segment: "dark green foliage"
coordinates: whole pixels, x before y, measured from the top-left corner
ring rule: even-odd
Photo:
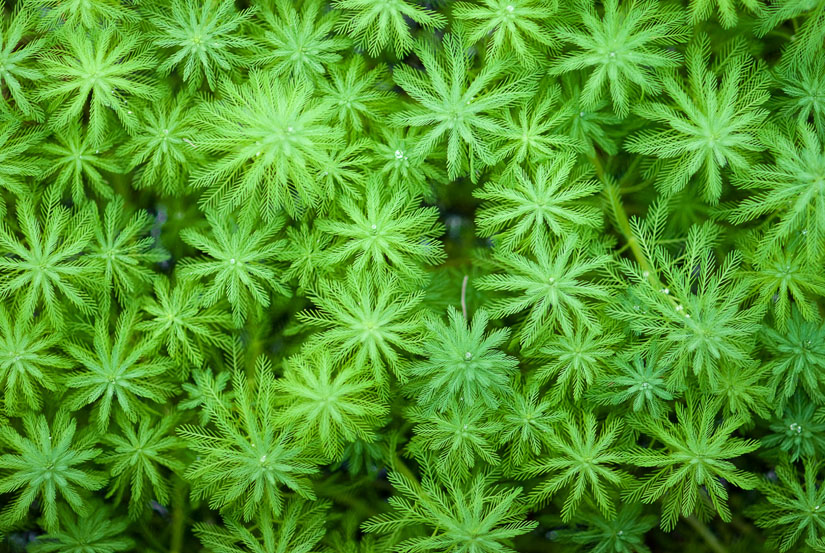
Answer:
[[[825,0],[0,0],[0,551],[14,553],[538,553],[825,553],[825,73]]]
[[[623,506],[616,516],[607,518],[600,514],[583,513],[577,517],[576,521],[586,526],[578,531],[568,531],[561,535],[561,540],[579,544],[584,544],[592,548],[592,553],[649,553],[650,549],[644,543],[644,534],[656,525],[656,520],[654,516],[642,515],[642,506],[637,503],[631,503]]]
[[[821,374],[825,367],[825,326],[820,322],[806,322],[795,312],[794,317],[790,320],[787,330],[780,332],[774,329],[766,329],[764,344],[771,356],[767,365],[771,373],[770,385],[774,388],[774,395],[777,401],[777,411],[781,411],[782,407],[798,388],[805,390],[812,401],[818,404],[825,402],[825,396],[823,395]]]

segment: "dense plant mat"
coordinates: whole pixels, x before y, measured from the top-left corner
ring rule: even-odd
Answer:
[[[0,0],[0,550],[40,553],[193,552],[231,553],[825,552],[825,0],[556,0],[237,0]]]

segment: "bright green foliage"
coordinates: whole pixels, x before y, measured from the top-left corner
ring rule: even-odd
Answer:
[[[38,217],[33,202],[27,198],[21,198],[16,207],[16,216],[23,240],[3,221],[0,225],[0,251],[4,255],[0,260],[0,297],[13,299],[20,317],[24,319],[30,317],[39,309],[59,328],[66,304],[59,301],[60,297],[65,298],[66,302],[82,312],[89,313],[95,308],[88,292],[93,287],[92,278],[98,272],[87,249],[94,230],[91,224],[92,213],[89,208],[73,211],[59,204],[54,194],[50,194],[41,200],[42,217]]]
[[[209,370],[203,369],[197,369],[191,372],[191,378],[192,382],[187,382],[182,385],[183,391],[187,393],[188,399],[180,402],[178,406],[181,411],[189,409],[200,409],[199,424],[204,427],[208,425],[211,416],[210,412],[206,409],[208,399],[206,395],[214,393],[222,393],[225,389],[231,377],[231,371],[220,372],[214,379],[212,374]],[[233,361],[237,359],[236,344],[232,344]]]
[[[88,462],[97,457],[102,450],[95,448],[93,435],[76,436],[77,425],[75,420],[68,417],[64,410],[55,415],[50,425],[44,415],[25,414],[22,420],[24,430],[22,435],[10,425],[0,426],[0,442],[3,446],[3,453],[0,457],[0,493],[16,492],[14,499],[8,502],[0,513],[0,524],[7,526],[23,519],[34,502],[38,501],[42,513],[44,528],[51,532],[59,529],[57,496],[83,517],[88,511],[81,490],[99,490],[106,482],[105,474],[88,469]]]
[[[181,77],[191,89],[197,89],[204,80],[210,89],[214,90],[220,77],[238,68],[250,65],[249,60],[235,51],[239,49],[247,49],[256,45],[253,40],[236,32],[238,27],[250,19],[251,11],[236,12],[233,2],[225,0],[208,0],[201,2],[190,0],[174,0],[166,9],[151,11],[152,22],[157,28],[152,41],[158,47],[170,49],[171,53],[157,69],[165,76],[180,65]]]
[[[208,307],[225,297],[231,305],[234,323],[239,326],[247,317],[253,305],[268,306],[270,302],[268,288],[285,295],[289,294],[288,290],[279,282],[270,262],[282,248],[280,243],[270,241],[280,228],[280,221],[265,222],[255,225],[255,220],[243,220],[239,225],[230,220],[220,219],[217,215],[211,214],[207,216],[212,231],[208,234],[187,229],[180,236],[186,243],[209,256],[183,259],[177,275],[184,281],[199,281],[206,278],[207,283],[203,300]]]
[[[546,443],[545,436],[552,432],[552,424],[564,416],[552,407],[550,401],[539,397],[539,389],[535,386],[528,386],[515,392],[502,407],[502,426],[499,436],[499,442],[508,445],[509,460],[513,468],[521,467],[528,458],[539,454]]]
[[[479,210],[478,217],[479,235],[484,237],[496,235],[504,247],[516,249],[523,244],[525,236],[531,236],[530,246],[536,252],[549,235],[563,236],[579,227],[598,227],[601,223],[601,214],[595,206],[580,206],[580,200],[599,191],[601,187],[598,183],[585,179],[580,175],[571,175],[576,157],[571,154],[559,154],[551,158],[549,163],[538,167],[533,177],[519,170],[506,174],[498,183],[488,183],[474,195],[484,201]]]
[[[46,553],[515,553],[825,553],[825,217],[825,0],[0,0],[0,551]]]
[[[284,372],[284,376],[275,383],[275,390],[284,396],[276,402],[283,408],[278,417],[279,423],[285,426],[294,422],[293,430],[297,438],[307,444],[321,444],[322,453],[329,458],[340,459],[344,444],[356,440],[375,441],[374,430],[387,409],[378,400],[374,384],[354,364],[335,368],[330,355],[323,353],[309,358],[294,357],[289,360]]]
[[[676,404],[677,425],[666,419],[654,419],[646,414],[637,419],[649,434],[664,445],[665,449],[647,449],[636,446],[629,453],[637,466],[657,468],[642,480],[633,484],[626,495],[632,501],[653,502],[663,497],[662,529],[668,530],[674,528],[680,515],[688,516],[698,512],[699,518],[708,518],[715,510],[725,522],[732,518],[727,502],[729,491],[722,481],[748,490],[756,486],[757,480],[753,475],[737,468],[730,460],[755,450],[759,445],[756,441],[733,437],[732,433],[744,423],[743,419],[729,417],[716,424],[717,409],[710,401],[699,406],[694,398],[688,397],[685,404]]]
[[[801,540],[809,542],[822,538],[825,533],[825,516],[822,507],[825,502],[825,488],[822,484],[822,463],[810,460],[803,463],[805,475],[800,480],[796,466],[784,462],[776,468],[777,483],[764,482],[761,487],[766,496],[767,502],[752,507],[750,514],[755,518],[755,523],[758,527],[771,529],[769,546],[778,547],[781,552],[791,551]]]
[[[613,156],[618,152],[618,144],[611,131],[611,126],[619,123],[621,119],[608,109],[610,101],[606,99],[599,100],[592,105],[586,104],[583,99],[583,90],[585,79],[574,73],[566,73],[561,76],[561,80],[564,87],[564,108],[566,123],[562,128],[568,137],[584,145],[585,150],[590,156],[594,156],[596,146]]]
[[[75,410],[93,403],[95,409],[94,418],[101,433],[107,430],[113,411],[124,414],[133,423],[140,415],[144,416],[148,407],[146,400],[161,403],[172,393],[161,377],[170,367],[169,359],[151,356],[152,345],[145,341],[136,341],[133,336],[137,310],[131,309],[122,312],[117,320],[113,337],[106,318],[97,318],[92,344],[76,341],[69,342],[63,346],[79,367],[66,378],[65,385],[72,390],[68,400],[69,408]]]
[[[38,411],[42,405],[42,389],[56,391],[58,379],[53,373],[67,369],[71,366],[67,359],[55,351],[54,346],[60,341],[61,336],[48,330],[50,326],[43,320],[36,321],[15,316],[0,305],[0,385],[3,389],[5,411],[10,414],[26,407]]]
[[[127,161],[128,170],[136,170],[135,184],[136,188],[156,188],[163,194],[179,195],[184,191],[190,165],[197,157],[198,145],[194,142],[196,134],[192,112],[192,97],[184,95],[171,102],[168,97],[145,108],[139,114],[140,123],[129,141],[125,143],[118,154]]]
[[[557,32],[564,42],[573,44],[579,48],[555,60],[551,72],[558,74],[587,68],[591,72],[584,87],[582,99],[586,107],[593,108],[601,98],[607,85],[614,108],[618,115],[625,116],[630,110],[631,94],[640,93],[644,96],[658,94],[661,89],[656,70],[677,67],[681,61],[681,54],[665,48],[683,41],[685,37],[681,11],[659,7],[658,3],[645,1],[631,2],[620,8],[618,0],[605,0],[604,5],[604,15],[597,13],[594,3],[578,6],[576,11],[580,10],[581,24],[575,27],[566,25]]]
[[[625,460],[625,452],[616,449],[615,444],[622,430],[622,423],[614,420],[599,429],[596,418],[592,413],[584,413],[581,417],[571,414],[563,414],[559,431],[550,433],[547,438],[549,453],[529,464],[522,471],[526,476],[548,475],[530,493],[530,500],[542,503],[561,490],[566,488],[567,492],[561,513],[562,519],[567,522],[577,511],[581,502],[585,497],[592,499],[605,516],[613,518],[615,509],[609,491],[611,487],[624,487],[630,477],[623,471],[614,467]]]
[[[464,23],[468,31],[468,39],[475,43],[486,39],[488,59],[493,60],[505,57],[509,54],[515,54],[521,62],[532,67],[545,52],[547,46],[552,46],[555,42],[546,24],[548,20],[552,21],[556,8],[555,3],[544,0],[527,0],[513,3],[508,0],[482,0],[478,5],[467,2],[457,2],[452,9],[453,17]]]
[[[521,489],[495,487],[493,479],[481,474],[465,484],[449,481],[443,485],[432,479],[426,479],[420,484],[398,473],[390,473],[389,480],[400,495],[389,498],[393,512],[372,518],[362,526],[366,532],[387,533],[410,526],[419,525],[434,529],[428,537],[420,535],[406,539],[394,547],[393,551],[403,552],[452,551],[458,553],[511,553],[515,550],[508,545],[512,538],[529,532],[536,526],[536,522],[524,520],[525,507],[520,499]]]
[[[168,254],[156,246],[154,239],[145,235],[152,224],[152,218],[144,211],[139,211],[127,219],[122,198],[117,198],[106,205],[102,218],[95,227],[95,236],[89,249],[89,256],[103,267],[104,288],[107,299],[112,291],[122,305],[141,291],[141,288],[152,282],[156,275],[147,266],[168,259]]]
[[[771,356],[767,366],[771,374],[770,384],[774,391],[777,412],[781,412],[785,403],[799,388],[804,389],[808,396],[816,403],[825,403],[825,396],[822,389],[822,374],[825,369],[825,325],[821,321],[809,322],[802,319],[795,311],[786,331],[780,333],[773,329],[766,329],[764,343]]]
[[[807,60],[812,60],[818,58],[817,54],[821,51],[822,42],[825,37],[825,2],[821,0],[774,0],[762,11],[757,32],[759,37],[787,20],[797,19],[801,21],[794,29],[794,40],[787,47],[785,61],[802,65]],[[756,0],[749,0],[750,4]]]
[[[259,205],[260,213],[268,219],[274,218],[280,207],[294,214],[300,206],[317,202],[319,193],[312,172],[319,151],[330,149],[339,144],[342,133],[324,122],[330,108],[313,98],[311,86],[281,80],[271,72],[252,71],[246,84],[237,85],[225,79],[219,88],[223,100],[202,104],[197,119],[199,129],[197,146],[214,155],[212,160],[193,174],[192,182],[195,186],[211,188],[200,200],[203,206],[218,206],[224,209],[238,208],[244,205]]]
[[[777,214],[781,220],[766,233],[761,245],[764,252],[801,234],[807,257],[814,262],[822,260],[825,255],[825,167],[825,147],[814,129],[804,124],[797,128],[796,134],[789,137],[776,132],[765,132],[762,140],[767,144],[775,160],[774,165],[758,165],[735,182],[742,188],[763,190],[740,203],[732,214],[732,220],[739,222],[748,221],[765,214]]]
[[[663,87],[672,100],[670,104],[652,101],[643,103],[636,108],[638,114],[646,119],[665,125],[662,130],[645,130],[631,136],[624,146],[629,152],[657,156],[661,161],[654,166],[660,174],[656,181],[657,188],[667,196],[681,192],[694,177],[706,202],[718,203],[723,187],[723,169],[746,170],[751,164],[752,153],[764,149],[757,138],[757,130],[769,113],[762,106],[768,99],[765,72],[736,48],[726,60],[721,80],[708,68],[710,45],[708,38],[702,34],[688,47],[686,58],[688,77],[686,82],[674,73],[663,78]]]
[[[501,399],[509,390],[509,381],[519,362],[514,358],[506,355],[498,349],[506,342],[509,336],[509,329],[500,329],[486,332],[489,321],[487,313],[482,310],[476,311],[470,324],[457,310],[451,308],[448,312],[449,326],[439,318],[429,318],[426,322],[428,335],[422,352],[426,359],[410,367],[409,373],[413,379],[410,388],[420,405],[430,409],[442,410],[455,401],[471,404],[481,403],[494,408],[498,406]]]
[[[377,56],[383,49],[391,49],[398,58],[402,57],[412,49],[414,44],[406,18],[428,30],[444,28],[446,20],[443,15],[418,5],[412,0],[335,0],[334,5],[343,15],[337,27],[352,37],[359,46],[366,49],[371,56]]]
[[[364,179],[363,166],[369,162],[368,141],[362,140],[357,140],[345,148],[331,150],[320,155],[316,176],[320,189],[320,201],[316,207],[319,212],[327,212],[332,201],[338,195],[338,191],[348,195],[355,193]],[[328,104],[333,111],[338,111],[339,118],[341,114],[332,104]],[[380,116],[380,109],[376,109],[376,115]]]
[[[169,433],[177,421],[173,418],[168,416],[157,422],[148,416],[141,419],[137,427],[124,417],[117,417],[119,433],[105,435],[102,441],[112,448],[111,452],[101,455],[99,461],[110,465],[110,472],[113,478],[110,484],[110,493],[120,498],[127,489],[129,490],[129,512],[131,519],[139,516],[147,505],[146,496],[154,497],[162,504],[167,502],[169,498],[168,486],[160,469],[164,467],[177,472],[182,472],[186,466],[173,456],[174,450],[181,448],[182,442]]]
[[[530,345],[542,330],[557,326],[567,333],[572,333],[574,320],[593,330],[599,327],[591,307],[583,299],[608,300],[611,291],[605,286],[584,278],[604,266],[608,260],[607,255],[588,256],[581,248],[578,235],[570,234],[554,248],[545,240],[541,241],[535,251],[535,260],[515,253],[500,250],[495,260],[500,269],[507,272],[482,277],[478,283],[479,288],[489,290],[521,292],[520,296],[500,299],[491,303],[491,314],[497,318],[530,309],[520,334],[523,345]]]
[[[657,279],[651,271],[623,262],[624,270],[634,283],[626,300],[616,307],[615,316],[624,321],[633,329],[663,348],[661,361],[673,367],[668,382],[682,384],[690,373],[697,377],[702,385],[716,386],[720,364],[745,365],[748,361],[761,313],[757,306],[742,308],[748,289],[738,273],[741,258],[737,251],[729,254],[718,268],[712,248],[718,230],[710,224],[691,228],[682,257],[676,261],[664,247],[655,246],[662,230],[661,225],[666,209],[659,205],[647,222],[634,222],[635,234],[639,236],[646,255],[660,272]]]
[[[40,133],[31,129],[25,129],[21,132],[21,121],[13,118],[6,117],[0,114],[0,187],[19,195],[25,188],[24,183],[27,177],[42,174],[42,167],[28,152],[40,139]],[[5,202],[0,202],[0,209],[4,206]]]
[[[774,399],[771,388],[764,383],[767,372],[762,366],[754,362],[741,367],[733,364],[726,364],[721,367],[719,378],[714,390],[723,408],[724,416],[736,416],[742,418],[746,423],[751,422],[753,415],[765,419],[770,418],[770,408]]]
[[[192,483],[192,498],[207,498],[211,507],[231,515],[236,514],[247,522],[257,515],[264,517],[277,517],[283,510],[284,490],[290,490],[307,499],[316,499],[307,475],[317,472],[316,459],[306,455],[288,431],[278,429],[275,381],[268,363],[262,358],[256,362],[255,383],[250,383],[244,374],[236,369],[232,377],[233,395],[229,396],[217,387],[214,379],[207,376],[198,383],[204,408],[209,414],[212,427],[180,426],[178,432],[188,447],[199,454],[199,458],[189,465],[185,477]]]
[[[287,240],[280,258],[290,263],[288,268],[283,273],[284,282],[296,281],[301,289],[310,290],[326,269],[320,261],[325,257],[326,248],[331,241],[331,237],[321,232],[315,227],[310,227],[304,224],[300,226],[291,226],[286,230]]]
[[[324,524],[327,516],[328,503],[320,502],[309,503],[302,500],[292,500],[285,506],[283,516],[279,518],[277,526],[264,524],[259,527],[257,532],[253,532],[237,520],[225,519],[225,527],[212,524],[197,523],[193,530],[206,547],[217,553],[310,553],[325,534]]]
[[[100,171],[114,173],[119,172],[119,165],[107,152],[111,147],[111,140],[104,140],[94,146],[79,124],[71,124],[67,128],[56,131],[49,142],[42,145],[41,150],[48,161],[42,176],[53,181],[52,185],[61,196],[68,188],[74,203],[82,204],[87,196],[85,189],[86,187],[96,195],[108,199],[112,197],[113,191]]]
[[[374,155],[374,163],[379,167],[379,171],[383,178],[387,179],[388,186],[395,188],[406,185],[413,194],[421,195],[428,199],[432,197],[432,191],[433,183],[442,181],[447,177],[443,165],[443,159],[438,159],[437,153],[431,154],[429,158],[410,156],[410,152],[422,138],[422,130],[415,128],[403,129],[383,127],[377,140],[373,145]]]
[[[442,51],[423,41],[418,44],[415,51],[424,66],[424,73],[406,66],[397,68],[393,73],[394,81],[418,104],[393,116],[391,122],[400,126],[429,128],[408,156],[421,157],[428,156],[445,138],[447,143],[447,168],[450,179],[469,173],[473,177],[474,162],[477,158],[482,164],[491,164],[495,161],[486,142],[500,131],[501,126],[491,115],[533,93],[532,78],[522,75],[509,76],[508,65],[504,60],[489,62],[474,77],[470,72],[470,60],[465,51],[467,47],[464,37],[458,34],[448,34],[443,37]]]
[[[424,265],[434,265],[444,260],[444,253],[441,245],[436,239],[442,232],[442,227],[437,221],[437,210],[431,207],[425,208],[418,207],[418,198],[400,192],[389,195],[383,191],[380,180],[370,179],[366,186],[363,202],[359,203],[349,198],[343,198],[341,202],[342,220],[325,219],[320,221],[318,227],[324,232],[332,235],[334,239],[329,249],[328,262],[333,263],[351,263],[354,269],[363,273],[368,269],[393,273],[402,279],[419,283],[425,279]]]
[[[145,333],[149,342],[165,346],[170,358],[199,367],[203,364],[205,350],[210,346],[225,344],[226,338],[221,330],[232,326],[232,320],[229,314],[218,306],[204,306],[202,300],[206,294],[201,287],[183,282],[177,283],[172,288],[166,278],[156,278],[154,285],[154,297],[147,297],[142,307],[146,318],[136,324],[136,329]]]
[[[741,4],[750,12],[761,13],[762,7],[760,0],[739,0],[738,2],[731,0],[690,0],[690,13],[691,19],[694,23],[705,20],[715,12],[722,27],[727,28],[733,27],[738,23],[737,4]]]
[[[554,334],[547,339],[538,356],[549,359],[548,363],[538,368],[534,376],[539,382],[544,383],[555,376],[556,382],[550,395],[556,403],[571,393],[577,402],[587,388],[593,385],[596,378],[603,370],[605,363],[615,353],[613,348],[620,339],[619,335],[599,332],[579,326],[574,331]]]
[[[785,410],[784,416],[776,420],[770,427],[773,433],[766,436],[763,440],[764,445],[778,448],[789,455],[791,461],[796,461],[801,458],[812,458],[817,457],[825,453],[825,422],[820,414],[815,414],[815,405],[798,401],[793,401]]]
[[[46,27],[51,27],[56,24],[65,24],[68,28],[82,27],[89,29],[103,21],[114,22],[121,20],[135,20],[135,14],[117,0],[30,0],[32,5],[39,10],[43,10],[43,17],[41,24]]]
[[[28,549],[33,553],[112,553],[132,550],[135,545],[133,540],[123,535],[129,526],[129,522],[125,519],[118,517],[113,519],[111,510],[98,504],[92,504],[89,514],[76,516],[68,509],[63,508],[58,510],[63,525],[59,531],[52,532],[40,537]]]
[[[9,111],[11,99],[23,115],[40,120],[42,111],[36,102],[28,82],[43,79],[43,74],[33,63],[46,46],[46,40],[42,37],[32,39],[32,30],[34,19],[32,11],[16,9],[11,17],[4,17],[0,24],[0,104],[2,111]],[[0,2],[0,12],[4,11],[6,2]]]
[[[442,412],[414,409],[410,411],[410,418],[418,423],[415,429],[415,435],[409,446],[412,455],[426,464],[436,455],[435,465],[439,473],[448,475],[451,479],[466,480],[469,476],[472,469],[483,462],[495,466],[500,462],[494,447],[494,438],[499,429],[498,425],[487,420],[483,409],[479,407],[466,407],[455,401],[448,410]]]
[[[582,139],[570,136],[563,128],[565,123],[577,112],[570,103],[561,106],[557,105],[561,95],[561,89],[556,85],[540,92],[540,100],[533,102],[523,103],[519,107],[504,111],[501,123],[503,128],[496,133],[496,138],[500,139],[494,153],[496,159],[508,162],[510,168],[519,173],[518,165],[523,163],[531,167],[552,157],[557,150],[573,150],[578,151],[582,149]],[[553,164],[564,163],[567,157],[556,157]]]
[[[354,58],[346,66],[338,67],[331,67],[329,80],[324,80],[319,83],[320,92],[323,96],[324,103],[328,105],[338,122],[352,131],[357,133],[362,131],[366,121],[375,121],[380,119],[391,97],[387,91],[381,86],[386,80],[387,74],[383,66],[369,70],[361,58]]]
[[[133,97],[149,100],[156,100],[161,96],[153,80],[143,73],[153,67],[153,58],[139,47],[137,37],[130,35],[123,36],[114,25],[107,25],[100,29],[93,29],[88,36],[80,33],[65,31],[61,41],[63,45],[58,51],[44,55],[44,75],[50,79],[50,83],[42,88],[39,98],[50,101],[50,123],[53,128],[67,128],[80,117],[88,107],[88,138],[96,147],[104,143],[106,132],[111,132],[112,127],[108,110],[112,110],[117,119],[127,131],[134,131],[137,116],[128,104],[128,98],[115,90],[123,90]]]
[[[349,271],[343,283],[327,280],[320,281],[315,292],[309,295],[317,309],[304,311],[297,315],[298,319],[310,326],[325,330],[311,335],[306,343],[308,350],[329,351],[339,361],[352,357],[354,365],[366,371],[370,371],[377,382],[385,387],[387,379],[386,368],[390,369],[393,374],[402,375],[400,352],[421,352],[419,335],[422,325],[419,317],[410,317],[422,299],[422,294],[405,292],[396,277],[386,274],[371,274],[365,279],[360,277],[357,272]]]
[[[631,359],[614,358],[611,363],[613,370],[600,378],[594,398],[598,403],[606,405],[615,405],[626,404],[635,412],[646,413],[655,418],[659,418],[665,414],[667,402],[673,400],[676,395],[667,387],[665,376],[668,367],[662,363],[653,355],[646,359],[640,355],[636,355]],[[742,378],[738,373],[737,378]]]
[[[291,0],[270,0],[271,9],[266,9],[260,14],[265,23],[258,62],[264,64],[274,75],[289,75],[299,80],[312,81],[316,77],[326,72],[326,68],[338,62],[343,57],[338,53],[349,45],[349,41],[345,38],[331,34],[339,12],[325,10],[320,0],[306,0],[296,3]],[[296,8],[300,3],[301,9]]]

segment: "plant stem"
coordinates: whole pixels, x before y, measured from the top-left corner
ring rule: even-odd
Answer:
[[[621,202],[620,191],[620,185],[610,182],[604,178],[604,171],[600,160],[597,155],[590,158],[595,168],[597,177],[603,184],[605,188],[607,198],[609,203],[619,230],[623,236],[633,255],[640,267],[649,274],[652,284],[656,285],[656,279],[651,266],[643,252],[630,226],[628,217]],[[630,174],[630,169],[627,174]]]
[[[621,202],[618,188],[615,184],[604,182],[606,193],[618,227],[633,255],[640,267],[652,275],[653,271],[636,238],[633,234],[628,218]]]
[[[400,473],[418,488],[420,488],[420,484],[416,476],[413,472],[403,461],[396,451],[392,461],[392,469]]]
[[[692,515],[685,519],[703,539],[714,553],[728,553],[727,549],[710,530],[706,525],[694,516]]]
[[[639,242],[635,236],[629,223],[629,219],[622,203],[620,190],[632,176],[638,164],[634,161],[617,184],[604,177],[604,170],[598,155],[594,155],[591,159],[598,177],[605,187],[606,195],[620,232],[623,236],[635,259],[649,283],[656,290],[662,289],[663,285],[643,251]],[[668,302],[674,307],[678,306],[677,302],[672,296],[667,295]]]
[[[172,511],[171,523],[172,525],[169,553],[181,553],[183,545],[185,529],[186,514],[184,510],[186,506],[185,484],[179,479],[175,479],[173,486]]]
[[[461,290],[461,303],[462,311],[465,321],[467,318],[467,313],[466,294],[467,286],[469,278],[469,275],[465,275],[463,278]]]

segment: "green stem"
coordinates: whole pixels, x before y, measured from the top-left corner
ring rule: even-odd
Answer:
[[[651,266],[643,252],[639,243],[633,233],[626,213],[622,205],[618,187],[612,183],[604,182],[606,193],[615,219],[620,232],[623,236],[633,255],[640,267],[651,275],[653,274]]]
[[[173,486],[172,509],[171,525],[172,524],[169,553],[182,553],[185,530],[186,514],[184,509],[187,503],[185,491],[186,491],[184,482],[177,478]]]
[[[620,194],[620,185],[609,182],[604,178],[604,169],[597,155],[590,159],[595,168],[596,174],[598,178],[604,185],[607,197],[609,203],[619,230],[623,236],[633,255],[642,270],[647,272],[651,279],[651,283],[656,285],[656,280],[652,268],[632,231],[627,214],[622,204]],[[632,174],[630,170],[625,175]]]
[[[622,186],[620,188],[620,194],[628,194],[636,192],[642,190],[646,188],[651,184],[651,180],[645,180],[638,184],[631,186],[626,187]]]
[[[401,474],[423,493],[423,490],[416,476],[413,472],[403,461],[396,451],[392,461],[392,469]]]
[[[638,240],[633,233],[627,214],[622,204],[620,191],[622,186],[631,178],[637,166],[636,159],[631,165],[618,183],[611,182],[604,178],[604,170],[598,155],[594,155],[591,159],[598,177],[605,187],[606,195],[619,230],[623,236],[637,263],[650,284],[657,290],[663,287],[651,264],[644,253]],[[668,300],[675,308],[678,304],[672,296],[667,295]]]
[[[694,516],[692,515],[685,519],[703,539],[714,553],[728,553],[728,550],[710,530],[706,525]]]

